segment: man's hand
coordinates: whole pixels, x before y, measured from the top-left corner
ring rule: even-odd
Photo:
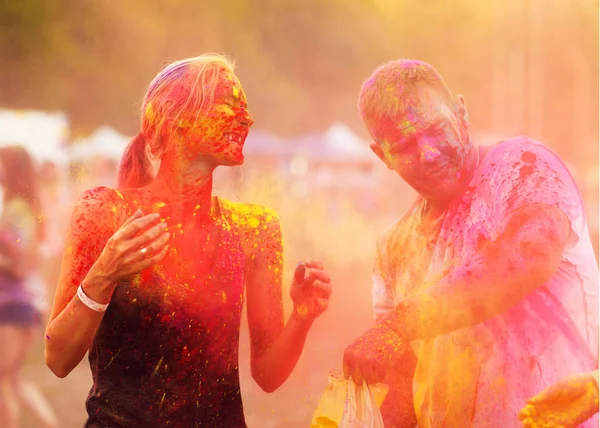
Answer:
[[[385,322],[383,322],[370,329],[345,349],[343,362],[344,374],[346,378],[352,377],[357,386],[361,384],[364,378],[368,384],[374,384],[383,381],[388,371],[402,356],[406,350],[407,342]]]
[[[576,427],[598,412],[598,386],[592,374],[580,374],[559,381],[537,395],[528,400],[527,404],[519,413],[519,418],[525,427],[534,427],[558,426],[566,428]]]

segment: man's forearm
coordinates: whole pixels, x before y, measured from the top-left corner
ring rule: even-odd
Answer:
[[[386,319],[390,326],[403,334],[409,340],[433,337],[483,322],[504,312],[525,298],[538,287],[547,281],[558,267],[562,248],[550,239],[537,239],[533,242],[516,233],[489,244],[479,258],[470,260],[453,269],[430,287],[424,287],[424,291],[402,302]],[[528,234],[532,232],[529,228],[523,232]]]

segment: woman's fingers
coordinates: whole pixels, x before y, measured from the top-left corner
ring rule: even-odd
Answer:
[[[134,251],[143,248],[148,247],[150,243],[154,241],[164,233],[167,227],[166,223],[159,223],[146,230],[138,236],[135,237],[127,241],[126,245],[127,251]]]
[[[320,280],[316,280],[315,282],[314,280],[313,286],[319,293],[327,298],[331,297],[332,291],[332,286],[330,282],[324,282]]]
[[[306,267],[304,263],[305,262],[302,262],[298,263],[295,269],[294,276],[294,280],[298,283],[302,283],[304,280],[306,271]]]
[[[135,219],[125,226],[120,228],[113,236],[115,240],[120,241],[128,240],[132,238],[139,233],[151,226],[155,223],[159,221],[161,215],[157,213],[153,213]]]
[[[137,272],[141,271],[158,263],[165,257],[170,246],[168,244],[164,246],[158,252],[147,258],[142,260],[136,264],[136,270]]]
[[[322,262],[310,259],[306,259],[304,262],[307,268],[312,268],[320,270],[324,270],[324,266]]]
[[[144,215],[141,209],[138,209],[133,215],[126,219],[124,223],[121,225],[121,229],[122,228],[126,226],[135,220],[144,216]]]
[[[167,243],[170,236],[170,232],[163,232],[154,239],[150,241],[151,240],[146,240],[146,244],[142,246],[131,250],[130,253],[131,254],[129,262],[137,262],[141,260],[145,260],[151,258],[158,253],[163,250]]]
[[[304,281],[306,283],[313,283],[317,281],[321,281],[323,283],[330,283],[331,279],[330,275],[325,271],[321,269],[314,268],[310,268],[306,270]]]

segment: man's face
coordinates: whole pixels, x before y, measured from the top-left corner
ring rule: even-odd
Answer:
[[[398,100],[404,106],[397,117],[380,119],[365,118],[365,122],[374,141],[371,147],[374,152],[390,169],[394,170],[410,185],[425,198],[434,201],[447,201],[458,195],[470,178],[476,154],[476,150],[467,134],[467,122],[462,113],[466,113],[462,100],[457,104],[452,104],[435,90],[421,85],[408,98]]]

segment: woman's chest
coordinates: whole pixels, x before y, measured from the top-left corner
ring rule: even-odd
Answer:
[[[119,285],[113,297],[112,305],[118,307],[124,316],[150,318],[167,316],[172,317],[178,316],[185,320],[212,317],[220,318],[227,314],[240,312],[243,305],[244,289],[244,257],[238,237],[232,230],[208,230],[202,232],[175,228],[183,232],[173,234],[168,252],[162,261],[136,275],[130,280]]]

